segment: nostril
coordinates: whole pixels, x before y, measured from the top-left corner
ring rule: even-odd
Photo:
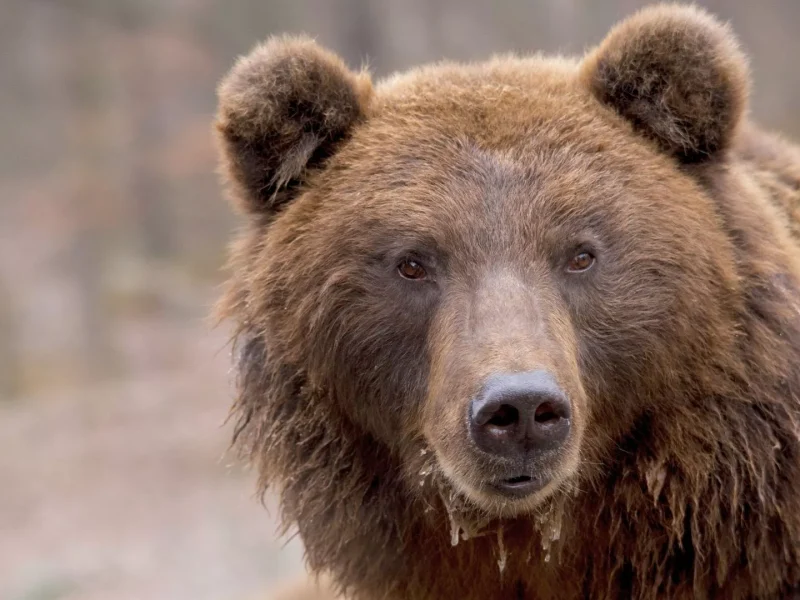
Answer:
[[[553,405],[549,402],[544,402],[536,408],[534,416],[535,422],[545,424],[560,419],[560,415],[556,411]]]
[[[510,405],[506,404],[502,404],[487,422],[487,424],[497,427],[508,427],[519,422],[519,410]]]

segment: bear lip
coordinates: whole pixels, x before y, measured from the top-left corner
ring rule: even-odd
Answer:
[[[547,480],[529,475],[525,474],[521,474],[494,481],[488,487],[503,496],[510,498],[524,498],[533,494],[541,490],[547,484]]]

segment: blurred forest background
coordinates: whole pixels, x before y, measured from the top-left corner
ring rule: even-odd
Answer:
[[[308,32],[358,66],[366,59],[377,76],[437,58],[480,59],[500,50],[578,52],[599,41],[612,23],[646,3],[632,0],[233,0],[0,0],[0,417],[0,598],[12,600],[99,599],[197,600],[255,598],[302,567],[299,543],[275,540],[275,511],[265,512],[253,496],[253,478],[225,454],[230,429],[222,425],[232,395],[226,327],[212,328],[206,318],[221,282],[225,245],[237,225],[219,191],[210,129],[217,82],[238,55],[272,32]],[[800,2],[793,0],[716,0],[702,3],[733,24],[751,58],[754,77],[753,114],[762,123],[800,139]]]

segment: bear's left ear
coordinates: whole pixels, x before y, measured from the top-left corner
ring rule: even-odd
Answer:
[[[309,38],[284,36],[270,39],[239,60],[218,86],[219,103],[216,122],[222,167],[233,187],[233,200],[249,214],[270,216],[292,197],[293,188],[304,181],[309,170],[320,166],[365,116],[372,95],[372,85],[367,72],[356,73],[347,68],[339,57],[319,46]]]
[[[699,163],[729,147],[746,108],[749,85],[747,62],[730,30],[704,11],[691,6],[663,5],[644,9],[615,27],[598,47],[589,53],[582,64],[580,76],[595,96],[631,122],[637,131],[656,142],[666,152],[685,163]]]

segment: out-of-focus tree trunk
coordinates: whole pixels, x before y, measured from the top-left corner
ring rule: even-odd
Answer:
[[[134,204],[142,256],[149,261],[162,261],[170,258],[174,250],[172,241],[175,231],[167,195],[167,186],[162,171],[152,158],[152,152],[164,135],[164,129],[169,126],[164,97],[158,86],[159,81],[157,70],[160,57],[150,48],[146,37],[141,37],[136,44],[136,57],[131,66],[131,101],[128,105],[132,111],[131,117],[136,129],[131,150],[132,167],[131,199]]]
[[[111,329],[104,300],[104,272],[109,251],[108,234],[105,230],[106,213],[114,208],[113,188],[104,164],[109,141],[106,128],[109,107],[106,99],[104,53],[96,23],[79,18],[68,21],[72,24],[71,41],[68,51],[72,54],[73,69],[68,76],[68,93],[73,115],[68,143],[73,155],[67,158],[71,163],[70,213],[73,217],[70,245],[67,260],[68,267],[74,275],[81,299],[79,316],[83,338],[84,365],[85,376],[94,378],[105,376],[115,369],[115,355],[110,335]]]

